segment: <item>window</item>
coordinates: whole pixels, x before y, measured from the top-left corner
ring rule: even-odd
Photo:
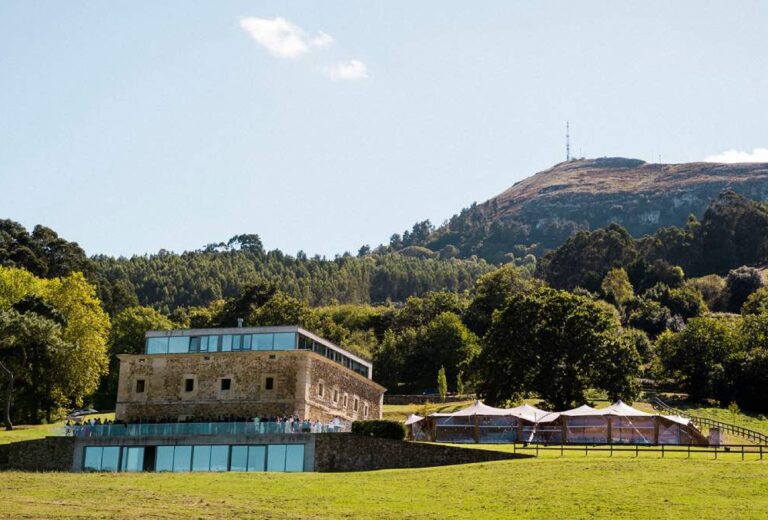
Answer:
[[[325,396],[324,395],[324,384],[322,383],[319,384],[318,395],[321,397]]]
[[[190,338],[187,336],[177,336],[169,338],[169,342],[168,353],[185,353],[189,352],[190,342]]]
[[[145,380],[141,379],[137,380],[136,381],[135,393],[144,393],[145,391]]]
[[[348,396],[349,395],[345,394],[343,396],[343,406],[345,409],[348,405]]]
[[[229,378],[224,378],[220,380],[220,387],[221,391],[229,391],[231,388],[231,379]]]
[[[272,377],[267,377],[265,380],[265,390],[273,390],[274,388],[274,378]]]
[[[274,339],[273,350],[294,350],[296,343],[296,333],[274,333]]]
[[[163,354],[168,352],[168,337],[153,337],[147,339],[146,346],[146,354]]]
[[[184,388],[185,388],[185,392],[192,392],[194,389],[194,379],[192,378],[186,378]]]
[[[334,390],[333,395],[333,402],[336,403],[338,402],[339,393],[338,390]]]
[[[189,351],[192,352],[198,352],[200,351],[201,339],[200,337],[190,337],[189,344]]]
[[[364,407],[364,411],[363,413],[365,418],[369,417],[368,416],[369,409],[367,404],[365,404]]]
[[[359,405],[359,401],[357,397],[354,398],[353,410],[356,412],[358,411]]]

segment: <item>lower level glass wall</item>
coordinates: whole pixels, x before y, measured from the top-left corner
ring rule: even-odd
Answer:
[[[211,472],[234,471],[304,472],[304,444],[271,444],[269,445],[187,445],[126,447],[106,446],[85,446],[83,471],[123,472],[150,471],[165,472]]]

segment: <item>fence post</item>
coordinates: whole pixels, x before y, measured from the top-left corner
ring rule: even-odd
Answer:
[[[613,453],[613,445],[611,442],[610,447],[610,457],[612,457]]]
[[[745,448],[743,444],[741,447],[741,459],[743,462],[745,454]]]
[[[564,455],[564,445],[565,444],[561,443],[561,457],[565,456]]]
[[[588,444],[585,444],[585,458],[588,454]]]
[[[689,443],[688,445],[688,449],[687,458],[690,459],[691,453],[691,444]]]
[[[639,455],[639,445],[637,444],[635,444],[636,452],[636,459]]]
[[[761,445],[759,446],[760,460],[763,460],[763,446]]]
[[[715,448],[715,455],[714,459],[717,460],[718,450],[718,446],[716,443]]]
[[[536,443],[536,457],[540,456],[539,455],[539,445],[540,444]]]
[[[661,458],[664,458],[664,444],[662,444],[661,447],[662,448],[661,451]]]

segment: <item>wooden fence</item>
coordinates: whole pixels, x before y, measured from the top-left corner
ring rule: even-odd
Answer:
[[[531,453],[538,457],[540,451],[551,451],[560,452],[561,457],[567,452],[582,452],[587,457],[589,453],[602,452],[608,452],[612,457],[614,453],[634,453],[636,458],[642,453],[660,453],[663,459],[666,454],[683,453],[690,459],[692,454],[706,453],[712,455],[714,460],[718,460],[718,455],[727,454],[740,454],[742,461],[748,455],[753,455],[752,460],[763,460],[764,454],[768,454],[768,447],[761,445],[755,445],[733,444],[716,446],[678,445],[616,444],[585,444],[581,445],[569,444],[550,445],[534,444],[526,444],[520,445],[514,444],[512,452]]]
[[[672,414],[688,418],[700,429],[705,426],[711,428],[717,428],[724,432],[747,439],[762,445],[768,445],[768,435],[746,428],[736,425],[719,421],[713,419],[687,414],[683,411],[669,406],[656,396],[649,398],[650,403],[655,409]]]

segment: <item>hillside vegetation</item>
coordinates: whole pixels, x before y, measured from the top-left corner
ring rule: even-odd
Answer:
[[[446,256],[470,258],[473,254],[492,262],[512,261],[524,262],[526,255],[533,253],[538,255],[557,247],[576,232],[594,230],[615,223],[624,227],[635,237],[653,233],[663,226],[683,226],[691,214],[701,217],[710,202],[726,189],[756,200],[768,199],[768,164],[718,164],[714,163],[650,164],[636,159],[616,158],[600,158],[565,162],[520,181],[502,193],[481,204],[474,204],[455,215],[436,229],[428,221],[417,223],[411,230],[393,236],[388,247],[395,249],[413,245]]]

